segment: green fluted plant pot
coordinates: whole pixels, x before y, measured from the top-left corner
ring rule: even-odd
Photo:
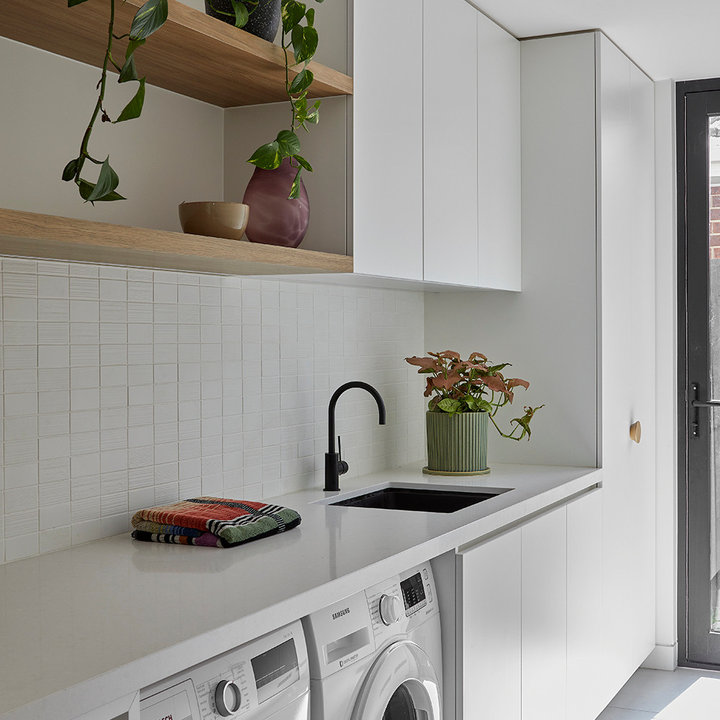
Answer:
[[[487,464],[487,440],[488,414],[484,412],[463,413],[452,415],[445,413],[427,411],[426,416],[428,454],[428,465],[424,471],[431,474],[459,474],[466,475],[485,474],[489,472]]]

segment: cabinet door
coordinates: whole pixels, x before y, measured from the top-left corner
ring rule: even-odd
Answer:
[[[609,700],[647,656],[654,646],[655,605],[654,594],[654,383],[654,349],[653,148],[653,86],[611,42],[599,35],[600,116],[599,137],[601,180],[600,189],[602,341],[601,386],[602,405],[603,529],[603,574],[605,594],[608,687],[606,691]],[[629,436],[629,426],[638,419],[642,424],[642,440],[638,446]]]
[[[522,720],[564,720],[566,691],[566,573],[566,510],[563,506],[535,519],[521,528],[522,546]]]
[[[458,284],[477,285],[478,275],[477,75],[477,10],[463,0],[445,0],[442,4],[424,0],[423,62],[424,76],[424,280]]]
[[[458,613],[457,718],[467,720],[521,720],[521,529],[516,529],[458,554]]]
[[[602,499],[600,490],[596,490],[569,503],[567,507],[567,716],[568,720],[594,720],[602,711],[607,703],[602,693],[603,687],[602,674],[604,667],[603,654],[602,549]]]
[[[354,270],[360,273],[420,280],[423,274],[423,206],[422,53],[423,17],[415,0],[361,0],[354,4],[353,191],[353,240]]]
[[[478,42],[478,284],[483,287],[511,290],[521,290],[521,165],[520,42],[481,13],[477,13]]]

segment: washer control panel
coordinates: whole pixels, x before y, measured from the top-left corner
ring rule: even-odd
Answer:
[[[366,590],[365,595],[372,622],[372,628],[376,646],[379,647],[394,636],[404,634],[416,624],[424,621],[430,616],[438,613],[434,582],[429,562],[393,577]]]
[[[309,691],[309,669],[304,635],[300,621],[288,626],[187,670],[141,692],[140,709],[140,720],[219,720],[223,718],[242,718],[261,707],[269,713],[294,701]]]

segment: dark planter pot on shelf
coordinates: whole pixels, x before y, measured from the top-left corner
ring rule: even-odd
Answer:
[[[250,14],[248,22],[242,29],[252,34],[273,43],[278,30],[281,14],[281,0],[259,0],[258,4]],[[205,0],[206,13],[211,16],[233,25],[235,21],[231,0]]]
[[[300,197],[296,199],[289,199],[289,194],[297,169],[291,166],[289,158],[285,158],[276,170],[267,170],[256,168],[244,194],[243,203],[250,207],[250,215],[246,233],[247,239],[253,242],[295,248],[302,242],[308,229],[310,214],[308,195],[304,183],[300,179]]]

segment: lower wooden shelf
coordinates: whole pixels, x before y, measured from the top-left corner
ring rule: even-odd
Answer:
[[[173,232],[131,227],[4,209],[0,209],[0,254],[43,259],[56,259],[77,262],[90,262],[138,267],[239,275],[353,273],[353,259],[349,256]]]

